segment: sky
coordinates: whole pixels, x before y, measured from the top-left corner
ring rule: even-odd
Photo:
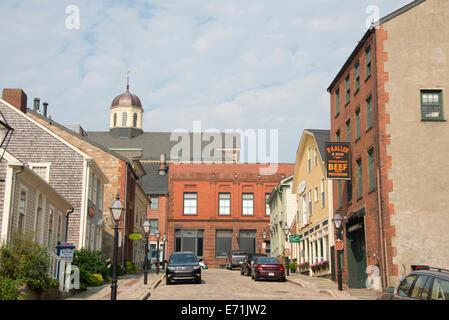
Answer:
[[[140,97],[144,109],[143,128],[146,132],[182,129],[192,131],[195,122],[200,121],[202,130],[218,129],[251,130],[258,132],[278,130],[278,162],[294,163],[303,129],[330,129],[330,98],[327,89],[367,29],[367,22],[377,16],[382,17],[407,4],[412,0],[281,0],[274,1],[222,0],[114,0],[25,0],[21,1],[1,0],[0,5],[0,88],[22,88],[28,96],[28,107],[32,108],[35,96],[48,103],[48,114],[60,124],[79,124],[87,131],[107,131],[109,127],[109,108],[114,97],[126,90],[126,73],[130,70],[130,91]]]

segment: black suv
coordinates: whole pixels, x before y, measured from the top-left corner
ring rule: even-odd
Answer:
[[[267,255],[265,254],[248,254],[245,258],[242,265],[241,271],[241,275],[243,275],[250,276],[252,272],[252,268],[254,264],[256,259],[259,257],[267,257]]]
[[[169,285],[173,282],[178,281],[186,281],[184,280],[192,281],[196,283],[201,283],[201,268],[197,257],[194,253],[190,252],[175,252],[171,254],[166,270],[166,284]]]
[[[402,280],[397,289],[393,287],[389,287],[386,293],[379,296],[378,300],[449,300],[449,270],[438,268],[434,268],[427,266],[412,266],[413,271]]]

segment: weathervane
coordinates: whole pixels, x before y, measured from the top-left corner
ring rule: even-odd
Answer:
[[[129,70],[127,73],[127,93],[129,90],[129,75],[131,71]]]

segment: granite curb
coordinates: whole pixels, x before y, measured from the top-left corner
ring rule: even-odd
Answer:
[[[148,300],[151,295],[151,292],[155,290],[165,277],[166,276],[165,273],[161,275],[159,279],[158,279],[151,285],[144,285],[143,287],[145,290],[145,292],[144,292],[137,297],[137,300]]]

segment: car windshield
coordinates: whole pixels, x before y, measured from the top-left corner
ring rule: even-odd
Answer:
[[[264,256],[255,256],[251,258],[251,263],[253,263],[259,258]]]
[[[175,254],[171,256],[169,262],[171,264],[175,264],[192,263],[196,263],[197,261],[197,259],[195,255],[193,254]]]
[[[258,261],[259,264],[278,264],[278,262],[277,258],[271,257],[266,257],[262,258],[259,258]]]

